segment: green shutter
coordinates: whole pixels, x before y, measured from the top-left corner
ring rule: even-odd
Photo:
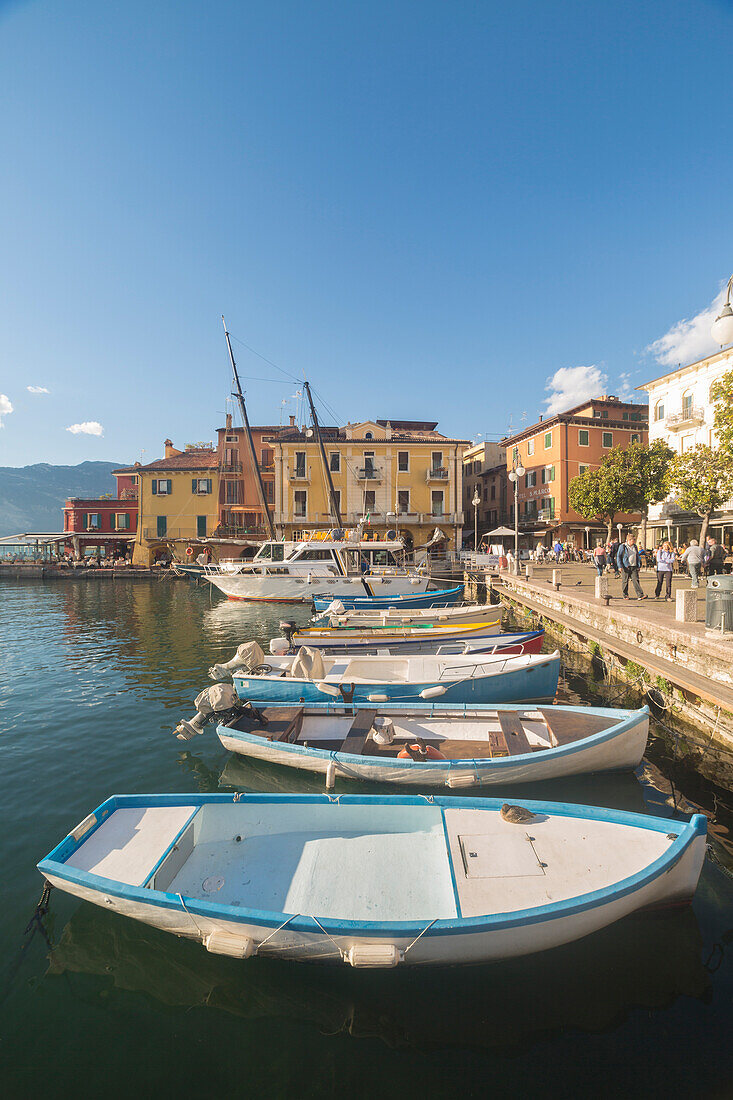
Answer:
[[[211,478],[207,479],[207,491],[210,495],[212,492],[212,487],[213,483]]]
[[[155,479],[152,479],[152,491],[153,495],[157,495],[157,479],[153,478]]]
[[[196,478],[192,478],[192,494],[196,496],[197,490],[197,480]]]
[[[172,491],[172,480],[168,478],[167,483],[167,491],[168,495],[171,495]]]
[[[82,517],[82,524],[83,530],[87,530],[88,528],[88,516],[85,512]]]
[[[110,530],[114,531],[116,528],[116,518],[114,513],[110,513]]]

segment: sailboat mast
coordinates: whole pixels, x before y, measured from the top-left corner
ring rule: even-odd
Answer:
[[[238,373],[231,346],[230,338],[223,315],[222,318],[228,351],[232,368],[237,398],[245,429],[256,478],[258,493],[263,512],[265,516],[271,539],[275,540],[277,536],[268,503],[265,496],[264,485],[256,453]]]
[[[310,408],[314,432],[320,448],[321,457],[327,480],[329,492],[331,514],[337,528],[342,528],[342,523],[339,506],[337,502],[331,472],[327,460],[318,420],[312,398],[309,383],[304,380],[304,387]]]

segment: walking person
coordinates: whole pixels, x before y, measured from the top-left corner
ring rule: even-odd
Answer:
[[[639,574],[640,558],[634,536],[629,533],[625,543],[621,544],[618,551],[616,561],[623,575],[622,586],[623,599],[629,599],[628,589],[630,580],[633,585],[638,601],[648,598],[644,593],[639,582]]]
[[[607,565],[607,559],[605,545],[599,540],[593,552],[593,558],[596,570],[599,577],[602,577]]]
[[[704,553],[696,539],[691,539],[689,547],[684,552],[681,558],[681,562],[687,566],[691,579],[691,588],[696,590],[699,586],[699,578],[700,570],[704,562]]]
[[[707,540],[707,554],[706,559],[708,576],[719,575],[723,575],[725,571],[724,565],[725,561],[725,552],[723,547],[719,544],[715,538],[709,536]]]
[[[619,577],[620,575],[617,559],[620,546],[618,538],[614,537],[607,543],[606,549],[609,562],[615,573],[616,577]]]
[[[671,600],[672,596],[672,574],[676,556],[670,541],[666,541],[659,548],[657,552],[656,568],[657,572],[657,580],[654,598],[659,599],[663,585],[666,585],[665,596],[665,602]]]

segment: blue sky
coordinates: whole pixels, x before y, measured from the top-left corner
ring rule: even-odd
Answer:
[[[719,0],[444,2],[325,2],[237,2],[43,0],[0,2],[0,136],[3,152],[0,201],[0,465],[159,457],[166,435],[178,443],[211,439],[225,412],[229,373],[220,315],[234,336],[296,377],[305,373],[342,422],[370,417],[437,419],[446,434],[493,437],[599,388],[615,393],[711,350],[707,311],[733,268],[730,225],[730,53],[733,7]],[[235,341],[253,423],[273,423],[296,409],[295,385]]]

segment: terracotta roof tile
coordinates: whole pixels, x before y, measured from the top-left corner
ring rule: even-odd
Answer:
[[[182,453],[159,459],[137,468],[137,472],[145,471],[188,470],[219,468],[219,457],[216,450],[196,450],[192,449]]]

